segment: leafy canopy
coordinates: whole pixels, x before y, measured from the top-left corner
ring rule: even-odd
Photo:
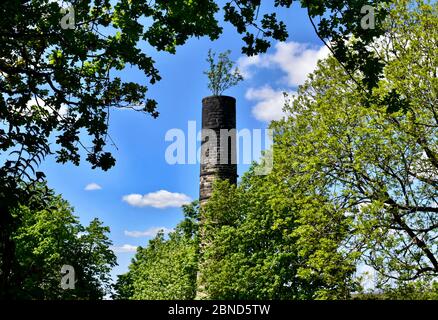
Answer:
[[[383,77],[373,91],[373,105],[364,105],[363,93],[335,59],[331,58],[319,64],[318,69],[300,89],[297,98],[285,107],[287,118],[272,125],[276,133],[275,174],[285,190],[293,188],[293,197],[302,204],[298,216],[301,226],[295,231],[305,254],[310,257],[309,274],[315,265],[321,268],[321,274],[330,274],[331,264],[326,261],[326,246],[335,238],[339,246],[338,252],[345,258],[369,265],[378,271],[383,282],[393,279],[407,281],[419,279],[425,281],[438,275],[437,230],[438,178],[438,126],[436,96],[437,89],[436,70],[438,62],[435,52],[437,32],[432,26],[438,24],[437,5],[419,1],[398,0],[390,14],[388,34],[371,46],[386,64]],[[393,91],[407,102],[403,110],[396,108],[386,99]],[[336,232],[341,226],[345,230],[341,233]]]
[[[204,244],[200,261],[201,284],[205,286],[206,296],[210,299],[280,299],[293,300],[323,298],[347,298],[354,285],[352,278],[355,266],[341,259],[337,251],[339,242],[334,237],[333,244],[325,248],[326,263],[332,263],[329,278],[319,273],[317,268],[310,274],[304,275],[302,271],[309,265],[309,257],[302,252],[303,247],[295,233],[298,227],[299,206],[293,200],[293,195],[280,184],[274,182],[271,176],[260,176],[255,174],[255,166],[244,177],[238,187],[231,185],[226,181],[216,183],[212,197],[203,208],[204,222],[201,226],[204,236],[202,240]],[[338,230],[342,230],[341,224]]]
[[[234,62],[229,59],[230,50],[219,54],[217,64],[215,62],[215,54],[210,49],[208,53],[207,61],[210,67],[209,70],[204,72],[208,77],[209,81],[208,87],[211,91],[214,96],[219,96],[226,90],[238,84],[243,78],[239,71],[237,67],[233,70]]]
[[[115,288],[114,299],[122,299],[177,300],[194,299],[196,292],[196,278],[198,267],[198,252],[199,248],[198,237],[198,215],[199,209],[196,202],[183,207],[185,218],[167,238],[161,231],[144,247],[139,247],[127,273],[119,275]]]
[[[215,0],[140,1],[122,0],[114,2],[107,0],[94,0],[74,1],[75,29],[62,29],[60,23],[64,15],[59,2],[47,0],[30,1],[6,0],[0,4],[0,13],[3,18],[0,24],[0,34],[2,45],[0,49],[0,120],[7,125],[0,132],[0,147],[3,152],[17,150],[19,156],[10,160],[1,170],[1,175],[23,175],[33,160],[39,161],[50,152],[48,141],[49,134],[56,132],[57,160],[62,163],[69,161],[78,164],[80,160],[80,148],[87,154],[86,159],[94,166],[107,170],[116,162],[105,147],[111,140],[108,134],[108,119],[111,107],[130,107],[157,116],[156,101],[146,97],[147,85],[122,80],[118,75],[126,66],[134,66],[143,72],[151,84],[161,79],[152,57],[139,48],[140,41],[145,41],[156,50],[175,53],[177,46],[182,45],[191,37],[207,36],[214,41],[223,31],[214,15],[220,10]],[[367,87],[373,87],[380,75],[382,67],[380,60],[367,46],[373,38],[382,34],[384,30],[382,23],[376,23],[376,29],[364,30],[360,27],[361,8],[365,3],[376,6],[376,19],[381,22],[387,11],[382,5],[391,1],[353,1],[301,0],[301,5],[307,9],[310,18],[321,17],[315,29],[322,38],[330,40],[336,57],[353,73],[357,70],[362,71]],[[275,13],[266,13],[259,17],[261,0],[240,0],[226,2],[223,8],[225,21],[230,22],[243,37],[245,44],[241,52],[250,55],[265,52],[270,45],[271,40],[287,40],[286,23],[278,20]],[[291,7],[293,0],[274,1],[274,7],[266,11],[275,11],[275,7]],[[88,147],[80,141],[79,132],[84,132],[91,137],[91,143]],[[353,46],[347,47],[346,40],[352,34],[357,40]],[[22,159],[20,149],[28,155]]]
[[[30,205],[23,204],[14,210],[14,215],[19,216],[21,221],[19,226],[13,234],[17,262],[13,269],[10,285],[13,289],[12,297],[20,299],[102,299],[111,289],[110,271],[116,264],[116,257],[110,248],[112,244],[108,237],[110,230],[97,219],[93,219],[87,227],[80,224],[77,217],[73,215],[73,210],[69,203],[43,185],[39,185],[37,192],[40,198],[35,197],[31,200],[46,204],[38,210],[31,209]],[[75,276],[75,288],[67,290],[61,289],[61,269],[63,265],[70,265],[74,268]]]
[[[378,81],[370,96],[359,87],[365,73],[356,72],[353,78],[334,56],[320,62],[317,69],[299,90],[298,95],[285,105],[286,118],[270,125],[274,130],[274,168],[268,176],[257,176],[255,164],[236,187],[226,182],[216,182],[212,197],[200,210],[200,221],[189,220],[188,227],[199,224],[200,253],[197,259],[200,275],[197,287],[203,289],[208,299],[319,299],[348,298],[361,291],[360,278],[355,277],[357,265],[366,264],[379,271],[378,286],[385,292],[372,298],[436,297],[436,285],[430,280],[437,277],[437,230],[438,181],[437,150],[438,124],[436,102],[437,81],[436,76],[437,3],[429,4],[422,1],[397,0],[384,26],[386,35],[368,46],[385,64],[384,77]],[[194,259],[181,265],[169,254],[176,251],[177,237],[173,235],[167,240],[160,235],[146,247],[140,250],[128,274],[120,280],[132,279],[125,291],[141,297],[193,297]],[[178,252],[185,252],[178,261],[186,261],[196,249],[186,243]],[[180,285],[188,265],[192,279],[189,286]]]
[[[111,108],[132,108],[157,117],[157,101],[147,96],[147,84],[123,80],[120,74],[127,66],[137,68],[145,74],[145,80],[152,84],[161,79],[151,56],[139,48],[143,40],[155,50],[173,53],[191,37],[207,36],[213,41],[220,36],[222,29],[215,16],[219,10],[218,1],[208,0],[141,1],[137,0],[89,0],[73,1],[76,28],[61,29],[60,23],[64,17],[60,2],[48,0],[5,0],[0,3],[0,101],[0,149],[3,157],[0,172],[0,291],[5,294],[14,258],[14,245],[11,236],[17,225],[10,212],[24,199],[29,199],[31,186],[23,186],[22,181],[32,182],[44,179],[44,173],[36,171],[42,159],[54,152],[59,163],[71,162],[78,165],[84,153],[92,168],[110,169],[116,162],[107,146],[112,140],[107,131]],[[362,30],[360,8],[365,4],[372,4],[376,9],[376,20],[381,21],[388,11],[384,4],[393,2],[389,0],[338,0],[300,0],[300,4],[306,8],[319,36],[331,44],[336,57],[350,73],[362,72],[363,85],[369,91],[376,86],[384,67],[380,59],[368,46],[374,38],[383,34],[385,30],[383,24],[377,22],[374,30]],[[226,1],[223,9],[225,21],[233,25],[244,41],[242,53],[250,55],[266,52],[273,40],[285,41],[288,37],[285,23],[278,20],[275,11],[276,7],[290,8],[293,0],[276,0],[266,13],[261,13],[261,0]],[[407,104],[397,91],[390,91],[385,99],[398,102],[395,106]],[[351,45],[345,41],[354,36],[357,41]],[[55,143],[48,144],[52,136]],[[89,142],[80,140],[85,137]]]

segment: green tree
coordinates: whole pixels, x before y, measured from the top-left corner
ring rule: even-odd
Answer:
[[[73,1],[74,17],[74,28],[65,28],[60,25],[66,14],[60,3],[47,0],[31,1],[6,0],[0,6],[0,12],[4,18],[0,25],[2,47],[0,51],[1,119],[8,124],[7,130],[2,129],[0,144],[3,152],[17,146],[27,152],[27,159],[39,159],[49,152],[47,139],[51,132],[57,131],[56,141],[60,148],[56,151],[59,162],[64,163],[68,161],[78,164],[80,158],[79,147],[79,133],[81,129],[92,137],[93,146],[85,149],[87,159],[93,166],[108,169],[114,164],[114,159],[104,148],[108,140],[107,126],[110,107],[124,107],[141,106],[141,110],[157,117],[156,102],[146,98],[147,86],[123,81],[113,73],[124,69],[126,65],[136,66],[144,73],[153,85],[160,77],[152,59],[138,48],[139,41],[144,40],[157,50],[175,53],[177,45],[182,45],[191,37],[209,36],[212,40],[218,38],[222,30],[214,16],[220,8],[213,0],[187,1],[134,1],[122,0],[112,3],[108,0]],[[351,65],[358,65],[367,77],[378,77],[376,58],[370,55],[366,47],[374,37],[383,33],[382,24],[377,24],[375,29],[365,31],[360,27],[361,7],[365,4],[374,4],[380,1],[308,1],[302,0],[300,4],[308,9],[309,17],[324,16],[316,29],[322,37],[332,39],[337,58]],[[286,24],[277,20],[275,13],[265,14],[259,19],[260,1],[241,0],[228,2],[224,5],[224,19],[234,25],[247,45],[242,51],[250,55],[266,51],[269,46],[269,39],[287,40]],[[21,159],[24,155],[18,151],[17,159],[1,169],[6,173],[22,175],[31,164]],[[347,58],[345,36],[353,34],[358,39]],[[376,4],[376,19],[385,15],[386,7]],[[274,2],[275,7],[291,7],[292,0]],[[151,21],[146,26],[141,23],[145,17]],[[256,29],[258,36],[250,33],[252,27]]]
[[[0,172],[0,296],[7,297],[9,293],[14,259],[15,246],[11,236],[18,224],[11,212],[21,200],[29,198],[29,188],[21,187],[24,182],[31,184],[35,179],[43,178],[44,173],[35,171],[45,156],[55,152],[59,163],[71,162],[78,165],[82,153],[93,167],[108,170],[116,161],[104,146],[112,139],[108,136],[108,121],[111,108],[129,107],[157,117],[156,101],[146,97],[147,85],[122,80],[119,73],[126,66],[133,66],[144,72],[147,80],[152,84],[161,79],[152,58],[139,48],[139,42],[144,41],[157,50],[174,53],[176,46],[184,44],[189,37],[207,36],[216,40],[221,30],[214,16],[218,8],[213,1],[139,1],[123,0],[112,2],[108,0],[73,0],[67,13],[61,10],[62,2],[46,0],[7,0],[0,3],[0,67],[0,149],[3,157]],[[60,23],[68,12],[74,15],[74,28],[63,28]],[[81,140],[81,132],[91,140],[89,148]],[[56,141],[49,148],[49,139]]]
[[[108,238],[109,228],[104,226],[98,219],[92,220],[89,225],[85,227],[80,224],[77,217],[73,215],[73,209],[69,203],[43,186],[38,186],[39,199],[31,199],[42,203],[42,197],[46,198],[46,207],[37,211],[31,210],[28,206],[22,205],[14,210],[14,215],[22,217],[20,227],[14,232],[13,237],[16,247],[17,265],[13,268],[15,282],[13,283],[14,291],[12,297],[22,299],[102,299],[110,290],[110,269],[116,265],[116,257],[110,249],[111,242]],[[61,289],[61,269],[63,265],[69,265],[74,268],[75,276],[75,289]]]
[[[117,276],[117,280],[113,287],[112,299],[116,300],[128,300],[132,298],[134,294],[133,281],[132,276],[132,272],[128,272],[124,274],[122,274]]]
[[[306,9],[307,13],[316,33],[337,59],[350,76],[359,71],[365,76],[361,79],[353,79],[364,93],[369,93],[376,85],[383,70],[384,64],[381,60],[368,45],[376,38],[384,34],[386,30],[383,22],[387,15],[389,8],[395,2],[391,0],[361,0],[357,1],[345,0],[334,1],[330,0],[274,0],[274,7],[288,8],[295,3]],[[246,45],[242,48],[242,52],[251,55],[266,51],[271,45],[271,38],[283,41],[287,39],[286,23],[278,20],[275,10],[261,15],[260,8],[261,0],[228,1],[224,7],[225,20],[233,24],[238,32],[243,35],[243,39]],[[366,9],[372,10],[371,15],[374,22],[373,27],[366,27],[362,22],[365,16],[364,5]],[[346,41],[353,38],[357,39],[354,43]]]
[[[404,281],[398,282],[394,285],[387,285],[380,288],[385,299],[400,300],[438,300],[438,281],[431,279],[422,279],[424,280],[410,281],[408,282]]]
[[[438,62],[435,52],[437,36],[437,5],[419,1],[399,0],[391,11],[387,34],[372,46],[386,63],[384,76],[373,91],[373,104],[364,104],[364,94],[334,58],[320,63],[318,69],[300,89],[297,98],[285,107],[287,118],[272,125],[276,133],[275,173],[278,182],[286,189],[292,187],[294,195],[303,207],[297,211],[300,226],[295,230],[301,253],[308,257],[308,266],[300,271],[301,276],[311,275],[315,267],[321,275],[331,277],[334,259],[326,260],[326,249],[334,244],[339,247],[337,251],[345,259],[365,263],[375,268],[384,280],[396,279],[402,281],[427,279],[438,276],[437,230],[438,178],[438,125],[436,97],[437,88],[436,73]],[[345,231],[338,232],[340,225]]]
[[[239,71],[237,67],[233,70],[234,62],[229,59],[230,50],[219,54],[217,65],[215,62],[215,54],[209,49],[207,60],[210,66],[209,70],[204,72],[208,77],[209,81],[208,86],[214,96],[219,96],[226,90],[238,84],[243,78]]]
[[[205,217],[204,230],[206,245],[202,252],[200,267],[202,274],[201,280],[206,289],[207,297],[211,299],[311,299],[323,297],[322,293],[327,293],[324,297],[337,298],[347,298],[355,283],[352,278],[355,268],[351,261],[342,260],[337,252],[340,244],[339,235],[343,233],[342,224],[337,224],[337,238],[333,237],[324,249],[325,263],[331,263],[330,277],[324,277],[315,265],[312,272],[304,276],[301,271],[308,266],[310,257],[303,253],[296,231],[300,225],[299,210],[303,210],[299,199],[294,196],[294,190],[276,181],[276,175],[272,174],[265,176],[257,175],[256,164],[243,178],[238,187],[231,185],[226,181],[216,183],[212,196],[202,210]]]
[[[271,174],[261,178],[249,172],[238,187],[219,184],[205,208],[204,240],[206,244],[201,257],[202,282],[209,298],[321,298],[348,298],[352,292],[360,289],[354,274],[359,263],[367,263],[380,273],[381,285],[391,279],[398,279],[397,285],[386,287],[387,297],[397,297],[390,292],[411,292],[419,295],[420,287],[403,282],[414,280],[425,281],[438,275],[436,242],[437,236],[437,146],[438,128],[436,104],[436,70],[438,63],[435,51],[437,35],[437,3],[401,0],[396,2],[385,25],[388,30],[384,37],[369,46],[385,63],[384,77],[373,90],[371,97],[359,87],[363,74],[357,72],[354,80],[333,56],[320,63],[318,69],[299,90],[298,96],[285,105],[286,119],[272,124],[274,131],[274,166]]]
[[[379,286],[383,291],[381,298],[435,298],[436,285],[427,282],[437,275],[436,261],[437,253],[437,146],[436,74],[437,4],[428,4],[422,1],[397,0],[385,25],[387,34],[369,46],[385,64],[384,76],[373,90],[371,97],[359,87],[364,73],[357,72],[353,77],[333,56],[319,63],[318,69],[299,90],[298,95],[285,106],[286,118],[271,125],[274,130],[274,168],[268,176],[257,176],[255,164],[237,187],[225,182],[217,182],[212,196],[200,212],[204,219],[200,228],[204,243],[199,260],[200,282],[210,299],[320,299],[349,298],[352,292],[360,292],[359,279],[355,278],[356,266],[361,263],[369,264],[378,271],[382,280]],[[134,292],[135,297],[172,298],[192,298],[195,267],[191,269],[190,296],[175,295],[166,290],[181,287],[183,264],[173,268],[178,262],[170,263],[175,234],[167,240],[160,234],[147,248],[141,248],[130,269],[130,287],[144,288],[144,296]],[[197,220],[189,220],[188,226],[195,226]],[[386,285],[393,278],[398,280]]]
[[[119,276],[114,288],[115,290],[114,298],[119,299],[139,299],[158,300],[173,299],[177,300],[182,299],[194,299],[196,292],[196,277],[198,265],[198,204],[195,202],[190,205],[184,206],[185,219],[166,237],[163,232],[159,232],[156,237],[149,241],[147,246],[138,248],[136,255],[131,264],[128,273]]]
[[[152,58],[138,47],[142,40],[156,50],[173,53],[191,37],[207,36],[214,41],[223,31],[214,15],[220,10],[215,0],[140,1],[136,0],[72,0],[70,8],[65,12],[61,2],[48,0],[5,0],[0,3],[0,120],[3,125],[0,129],[0,150],[5,157],[0,170],[0,295],[7,297],[15,249],[11,236],[18,225],[11,213],[21,200],[29,198],[29,188],[22,188],[23,182],[29,183],[44,177],[43,172],[34,172],[45,156],[55,152],[59,163],[71,162],[78,165],[83,153],[92,167],[107,170],[116,162],[106,146],[111,139],[108,134],[108,120],[111,108],[130,107],[157,117],[156,100],[147,97],[147,85],[122,80],[119,73],[127,66],[138,67],[152,84],[161,79]],[[364,73],[364,83],[368,89],[375,84],[383,66],[367,47],[373,38],[382,34],[383,30],[380,23],[372,31],[360,28],[361,8],[364,4],[375,4],[376,18],[381,20],[387,9],[375,3],[387,3],[391,0],[344,0],[340,1],[322,0],[301,0],[301,5],[307,8],[310,19],[322,18],[315,28],[321,39],[330,39],[336,56],[352,74],[357,68]],[[242,52],[251,55],[266,51],[272,40],[287,40],[286,26],[272,11],[259,16],[261,0],[226,1],[223,8],[225,20],[232,24],[245,42]],[[274,6],[291,7],[292,0],[275,0]],[[346,47],[345,40],[350,34],[358,39],[354,46]],[[92,145],[87,148],[80,138],[81,132],[89,136]],[[49,146],[49,138],[54,135],[55,143]],[[65,22],[72,22],[74,16],[74,25],[65,27]]]
[[[369,292],[355,294],[354,299],[371,300],[438,300],[438,281],[431,279],[421,279],[423,280],[407,281],[396,281],[396,283],[387,284],[380,284],[376,290]]]

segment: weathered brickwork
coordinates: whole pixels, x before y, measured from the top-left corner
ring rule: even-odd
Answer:
[[[228,96],[213,96],[202,99],[202,135],[200,177],[200,203],[201,207],[207,202],[212,193],[212,186],[215,179],[219,178],[223,180],[228,179],[232,184],[237,184],[236,144],[236,100]],[[204,250],[208,244],[205,237],[204,220],[201,208],[200,226],[200,266],[197,277],[197,287],[196,300],[208,299],[202,274],[204,260],[203,255]]]
[[[235,184],[237,180],[236,147],[236,136],[235,132],[236,126],[236,101],[233,97],[225,96],[212,96],[202,99],[202,136],[201,157],[200,180],[200,201],[202,205],[211,195],[213,181],[218,178],[225,180],[226,179]]]

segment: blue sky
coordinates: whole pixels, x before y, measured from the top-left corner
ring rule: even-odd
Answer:
[[[154,52],[145,45],[143,50],[154,57],[163,80],[149,88],[149,97],[158,100],[160,115],[156,120],[147,115],[128,110],[115,110],[111,112],[110,133],[117,147],[110,148],[117,160],[116,166],[109,171],[93,170],[84,160],[80,166],[58,164],[50,157],[41,167],[47,173],[48,184],[69,201],[84,225],[96,216],[111,228],[111,236],[118,259],[119,266],[113,270],[113,275],[125,272],[134,254],[136,246],[144,246],[159,228],[172,229],[182,218],[181,208],[175,205],[189,199],[197,199],[199,190],[199,164],[169,165],[165,159],[165,150],[171,143],[165,141],[165,133],[174,127],[187,132],[188,121],[196,121],[200,131],[201,99],[210,94],[207,87],[207,79],[203,72],[207,67],[206,56],[210,48],[217,52],[232,50],[231,58],[239,63],[246,80],[224,93],[237,98],[237,129],[265,129],[270,120],[281,117],[282,91],[294,92],[314,67],[318,58],[323,57],[327,52],[315,34],[308,20],[306,12],[295,3],[291,9],[279,11],[280,17],[286,22],[290,36],[286,43],[273,45],[265,55],[251,58],[243,57],[240,53],[242,42],[232,27],[224,24],[224,33],[219,40],[212,42],[206,38],[188,40],[186,45],[179,47],[175,55]],[[136,69],[127,67],[120,75],[126,80],[147,83],[145,76]],[[238,165],[240,175],[247,169],[247,165]],[[134,197],[123,198],[132,194],[147,195],[139,199]]]

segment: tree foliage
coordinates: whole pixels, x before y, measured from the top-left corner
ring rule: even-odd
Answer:
[[[215,59],[216,55],[209,49],[207,60],[210,66],[209,70],[204,72],[208,77],[209,81],[208,86],[214,96],[219,96],[226,90],[238,84],[243,78],[239,71],[237,67],[233,70],[234,62],[229,59],[229,55],[232,51],[227,51],[218,55],[218,60],[216,65]]]
[[[438,267],[436,252],[437,131],[436,98],[436,5],[400,0],[301,0],[296,2],[306,9],[317,34],[330,48],[335,58],[325,62],[301,91],[296,101],[287,108],[290,118],[275,124],[279,165],[267,179],[280,188],[275,191],[289,196],[280,207],[290,212],[291,217],[271,206],[273,200],[262,192],[254,200],[246,198],[249,192],[239,187],[233,200],[239,210],[229,207],[218,198],[217,208],[225,211],[210,214],[222,221],[218,232],[210,240],[221,248],[227,247],[233,230],[243,239],[244,230],[256,231],[255,218],[267,214],[262,235],[270,240],[258,247],[259,239],[249,237],[245,245],[230,248],[231,254],[207,248],[206,255],[223,256],[226,261],[223,278],[217,277],[214,263],[204,265],[212,282],[208,289],[215,297],[322,297],[343,296],[353,284],[350,280],[353,262],[361,258],[389,277],[407,280],[436,274]],[[64,16],[60,2],[47,0],[5,0],[0,3],[0,148],[2,155],[0,177],[0,296],[9,296],[19,278],[12,268],[20,264],[19,251],[27,252],[17,233],[27,212],[16,211],[18,206],[33,198],[37,199],[36,181],[44,179],[44,173],[35,171],[46,156],[55,152],[58,162],[79,164],[83,152],[93,168],[109,169],[116,162],[106,146],[111,140],[108,134],[110,108],[128,107],[158,117],[157,102],[147,96],[147,85],[123,80],[119,74],[128,65],[143,71],[150,85],[161,79],[151,56],[141,50],[139,44],[142,40],[156,50],[173,53],[191,37],[207,36],[214,41],[223,31],[215,17],[219,10],[216,0],[145,1],[131,0],[94,0],[72,1],[76,23],[73,29],[61,29],[60,22]],[[140,250],[138,260],[153,259],[155,254],[173,259],[169,252],[179,253],[190,267],[166,265],[163,259],[146,272],[159,275],[170,288],[163,295],[158,293],[159,283],[141,282],[140,278],[125,277],[124,282],[133,283],[134,297],[192,297],[197,246],[195,236],[185,234],[191,225],[187,221],[166,239],[160,234],[151,246]],[[278,20],[273,7],[264,12],[260,0],[225,1],[223,18],[234,26],[244,42],[242,52],[250,56],[267,51],[273,40],[285,41],[288,37],[285,23]],[[224,279],[234,279],[233,270],[246,262],[250,266],[239,269],[243,278],[252,280],[258,275],[268,287],[245,291],[233,285],[221,288]],[[363,29],[361,8],[367,3],[375,8],[375,29]],[[96,222],[87,230],[106,246],[105,229]],[[29,212],[43,212],[50,197],[26,205]],[[271,284],[256,270],[277,268],[278,275]],[[289,8],[294,0],[275,0],[273,6]],[[249,175],[248,189],[264,184]],[[173,289],[173,275],[178,270],[180,283]],[[81,132],[91,140],[90,146],[81,141]],[[238,227],[231,225],[237,216],[243,219]],[[299,287],[288,289],[287,277]],[[284,226],[288,232],[275,231],[276,226]],[[50,261],[57,255],[47,252]],[[389,24],[383,19],[389,14]],[[55,143],[48,145],[53,136]]]
[[[438,300],[438,283],[436,280],[429,279],[425,280],[418,280],[406,282],[407,281],[398,281],[392,284],[379,285],[379,287],[373,292],[360,293],[354,296],[354,299],[369,300]]]
[[[438,152],[437,83],[436,77],[437,5],[415,0],[396,0],[384,25],[385,36],[369,44],[369,48],[385,63],[384,73],[370,93],[359,88],[365,72],[356,72],[353,76],[332,56],[318,64],[318,68],[285,106],[286,118],[271,124],[274,134],[274,168],[266,177],[257,175],[257,163],[244,176],[238,187],[225,182],[216,182],[212,197],[200,210],[200,234],[202,246],[198,260],[200,276],[198,284],[210,299],[332,299],[336,298],[409,299],[436,299],[437,249],[438,166],[436,161]],[[177,273],[172,264],[168,265],[162,260],[163,253],[154,257],[152,253],[160,252],[167,240],[159,236],[145,249],[138,251],[148,256],[142,260],[150,262],[137,269],[139,259],[131,266],[131,270],[154,268],[154,280],[148,272],[149,285],[158,289],[157,279],[164,279],[161,289],[170,287],[170,272]],[[363,296],[356,266],[363,264],[373,267],[378,273],[376,292]],[[143,281],[146,277],[137,277],[133,284]]]
[[[202,277],[201,281],[205,286],[207,297],[213,299],[308,299],[322,298],[322,293],[326,293],[325,298],[347,298],[353,286],[352,277],[355,267],[338,258],[337,250],[337,239],[333,239],[333,244],[324,247],[325,263],[332,262],[329,278],[319,274],[316,268],[312,274],[303,275],[302,270],[308,266],[308,257],[302,253],[303,246],[298,245],[299,239],[295,233],[299,225],[297,219],[299,207],[293,200],[292,194],[273,181],[270,176],[258,176],[254,174],[255,167],[245,175],[238,187],[231,185],[226,181],[216,184],[214,193],[204,208],[205,221],[203,225],[205,237],[205,247],[202,252],[200,267]]]
[[[80,224],[77,217],[73,215],[73,210],[69,203],[43,186],[38,186],[39,195],[48,199],[46,207],[36,211],[23,204],[14,210],[14,214],[22,219],[19,228],[14,232],[13,237],[16,247],[17,264],[13,268],[14,274],[12,278],[14,282],[9,284],[15,289],[11,296],[18,299],[102,299],[110,290],[110,269],[116,265],[116,257],[110,249],[111,242],[108,238],[109,228],[104,226],[98,219],[93,219],[87,227]],[[75,276],[75,289],[63,290],[60,285],[62,276],[61,269],[63,265],[70,265],[74,268]],[[40,201],[43,199],[33,199],[33,201]]]
[[[422,1],[399,0],[390,15],[390,31],[372,47],[386,62],[383,78],[373,92],[373,105],[363,105],[363,94],[335,59],[331,58],[319,64],[319,68],[300,89],[297,98],[284,108],[288,116],[282,121],[272,124],[276,134],[275,174],[279,176],[277,182],[283,184],[284,188],[294,188],[294,196],[305,206],[297,212],[301,226],[297,230],[300,241],[307,249],[310,259],[309,270],[317,263],[322,269],[321,274],[330,274],[331,265],[318,258],[319,253],[324,254],[326,244],[337,232],[339,225],[344,225],[339,251],[345,256],[365,263],[375,268],[385,280],[394,279],[405,281],[438,276],[437,230],[438,178],[437,148],[438,126],[436,93],[437,89],[436,72],[438,62],[435,52],[438,31],[433,27],[437,22],[437,4],[427,4]],[[394,107],[398,100],[387,100],[392,93],[405,99],[404,110]]]
[[[152,84],[161,79],[152,58],[138,48],[139,41],[144,40],[158,50],[175,53],[176,47],[183,44],[191,37],[207,36],[216,40],[222,30],[214,16],[220,8],[213,0],[191,1],[118,1],[114,4],[107,0],[73,1],[75,28],[61,29],[60,24],[64,14],[60,3],[48,0],[32,1],[7,0],[1,3],[0,12],[4,18],[0,25],[2,47],[0,53],[0,86],[2,95],[0,101],[0,117],[7,125],[7,130],[2,129],[0,144],[2,151],[12,151],[17,146],[27,153],[27,162],[8,162],[8,166],[2,167],[3,174],[24,174],[32,159],[39,159],[49,153],[47,139],[51,132],[57,132],[57,159],[62,163],[69,161],[79,164],[81,142],[78,134],[82,129],[92,137],[92,147],[82,146],[92,166],[108,169],[115,163],[110,153],[104,150],[109,138],[107,128],[110,107],[131,107],[138,104],[144,112],[157,116],[156,101],[146,98],[147,86],[131,82],[126,82],[113,74],[129,65],[138,67]],[[383,32],[380,24],[373,30],[360,29],[360,7],[375,1],[304,1],[300,4],[308,9],[310,18],[322,17],[317,29],[322,38],[331,38],[336,56],[352,69],[357,65],[373,85],[379,74],[380,64],[365,46],[375,37]],[[269,39],[287,40],[286,24],[277,20],[275,13],[257,16],[262,2],[241,0],[226,3],[224,7],[225,19],[234,25],[247,45],[242,51],[250,55],[266,51],[269,46]],[[345,38],[351,34],[358,39],[349,51],[345,46]],[[289,7],[293,1],[275,1],[275,6]],[[376,18],[383,16],[385,12],[380,4],[376,9]],[[144,18],[150,19],[151,24],[141,24]],[[251,33],[251,27],[258,31],[257,37]]]
[[[377,83],[383,70],[384,65],[378,56],[368,46],[375,38],[384,34],[386,30],[383,22],[387,15],[389,6],[394,0],[361,0],[357,1],[345,0],[334,1],[330,0],[274,0],[274,7],[288,8],[295,2],[305,8],[315,31],[322,41],[329,47],[333,54],[348,72],[350,75],[360,71],[364,76],[358,83],[362,90],[369,92]],[[238,1],[230,1],[224,6],[225,20],[231,22],[242,36],[245,44],[241,52],[251,55],[266,51],[271,45],[271,39],[283,41],[287,39],[289,35],[286,29],[286,24],[278,18],[275,11],[259,15],[260,11],[261,0],[242,0]],[[367,5],[373,8],[375,23],[374,28],[363,28],[361,21],[364,16],[362,8]],[[354,43],[347,41],[353,38],[358,40]]]
[[[114,2],[107,0],[71,1],[74,12],[74,28],[63,28],[60,24],[66,12],[62,10],[62,2],[46,0],[7,0],[0,3],[0,67],[0,149],[3,157],[0,172],[0,221],[1,255],[0,291],[6,295],[15,250],[11,235],[17,224],[12,217],[11,210],[17,206],[20,200],[29,198],[29,188],[21,186],[23,181],[31,183],[45,175],[41,172],[35,172],[43,158],[52,153],[56,154],[57,161],[61,163],[71,162],[78,165],[82,154],[93,167],[106,170],[114,165],[115,159],[105,147],[111,140],[108,134],[108,125],[111,108],[129,107],[158,117],[156,101],[146,96],[147,85],[123,80],[119,73],[127,66],[136,67],[145,74],[145,79],[152,84],[161,79],[152,57],[140,49],[139,42],[144,40],[155,49],[174,53],[176,46],[184,44],[189,37],[207,36],[216,40],[221,30],[214,16],[218,8],[214,1],[140,1],[122,0]]]
[[[371,98],[358,86],[363,74],[357,73],[354,80],[333,56],[319,63],[317,70],[300,89],[296,98],[291,98],[285,107],[286,119],[271,124],[275,133],[273,171],[266,177],[255,176],[250,170],[238,187],[219,184],[205,208],[204,240],[206,244],[201,257],[200,271],[209,298],[345,298],[360,288],[355,274],[357,264],[368,264],[379,272],[379,287],[385,288],[388,297],[396,297],[395,292],[415,292],[413,280],[427,282],[438,274],[436,238],[438,229],[436,216],[438,200],[437,185],[438,168],[436,164],[438,128],[436,104],[436,71],[438,63],[434,50],[436,43],[437,4],[400,0],[391,11],[386,25],[388,33],[369,47],[385,62],[384,76],[373,90]]]
[[[145,74],[145,78],[151,85],[161,79],[152,57],[141,49],[139,43],[143,41],[156,50],[173,53],[191,37],[207,36],[213,41],[221,35],[222,28],[215,17],[219,10],[218,1],[208,0],[141,1],[137,0],[73,0],[67,12],[74,15],[74,28],[63,28],[60,24],[66,14],[63,2],[47,0],[5,0],[0,3],[0,121],[0,148],[3,158],[0,170],[0,291],[7,295],[7,286],[14,258],[14,246],[11,236],[17,225],[10,212],[23,199],[28,199],[30,188],[23,186],[23,182],[31,183],[44,178],[44,172],[35,172],[42,160],[53,152],[60,163],[71,162],[78,165],[83,154],[92,167],[107,170],[116,163],[107,145],[112,143],[107,130],[111,108],[132,108],[157,117],[157,101],[147,96],[147,84],[123,80],[119,73],[128,66],[137,68]],[[330,39],[337,57],[352,74],[357,68],[364,73],[364,82],[369,89],[379,76],[382,65],[367,47],[373,37],[383,33],[380,23],[373,31],[360,29],[360,9],[363,4],[385,3],[390,1],[349,0],[335,1],[326,0],[310,1],[301,0],[301,5],[307,9],[310,18],[322,18],[315,29],[322,39]],[[226,1],[223,8],[224,20],[232,24],[245,42],[241,52],[250,55],[265,52],[273,39],[283,41],[288,37],[285,23],[277,20],[274,7],[259,17],[261,0]],[[274,1],[275,7],[291,7],[292,0]],[[345,39],[351,35],[358,39],[354,46],[346,48]],[[380,4],[376,9],[376,19],[383,17],[386,12]],[[49,144],[51,137],[56,143]]]
[[[149,241],[148,245],[144,247],[139,247],[135,256],[129,268],[129,272],[119,276],[115,288],[114,298],[119,299],[134,299],[163,300],[170,299],[177,300],[194,299],[196,292],[196,278],[198,266],[198,207],[196,201],[190,205],[184,206],[185,219],[166,237],[163,232],[159,232],[156,237]]]

